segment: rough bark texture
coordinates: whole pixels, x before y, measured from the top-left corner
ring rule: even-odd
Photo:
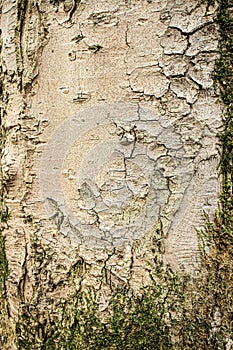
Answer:
[[[144,0],[126,1],[122,0],[50,1],[3,0],[1,21],[2,31],[2,124],[5,132],[2,159],[4,205],[8,208],[10,215],[4,226],[6,256],[8,261],[9,271],[6,287],[10,317],[16,321],[20,306],[30,302],[55,313],[57,300],[71,294],[73,290],[95,285],[104,309],[113,286],[127,283],[134,288],[150,283],[150,264],[157,258],[169,263],[173,268],[191,271],[198,260],[198,244],[196,229],[203,227],[205,213],[212,215],[216,208],[219,185],[217,173],[218,156],[216,135],[221,124],[222,107],[216,101],[212,77],[215,62],[218,56],[218,34],[215,22],[216,8],[193,0]]]

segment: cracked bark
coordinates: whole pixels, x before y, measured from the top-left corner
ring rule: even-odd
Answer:
[[[57,299],[71,295],[73,291],[93,286],[100,292],[104,309],[113,287],[126,283],[134,288],[150,283],[150,274],[146,261],[154,261],[156,257],[170,263],[174,269],[192,270],[198,258],[198,248],[195,229],[203,226],[203,208],[211,216],[216,208],[219,183],[217,172],[218,156],[216,134],[221,123],[222,107],[216,104],[211,74],[217,57],[218,34],[214,19],[216,8],[210,7],[207,13],[205,6],[194,0],[181,3],[177,1],[73,1],[4,1],[2,3],[2,37],[3,105],[2,124],[6,131],[6,138],[2,156],[3,179],[7,194],[5,202],[11,215],[5,230],[6,250],[10,271],[7,286],[10,317],[16,322],[21,305],[27,303],[44,307],[55,313]],[[73,143],[65,154],[60,171],[51,173],[52,182],[44,166],[49,190],[54,196],[46,198],[49,209],[45,209],[41,195],[40,163],[49,146],[53,147],[53,158],[45,158],[49,168],[56,169],[56,163],[69,139],[65,129],[76,130]],[[84,221],[75,223],[59,196],[54,174],[60,174],[62,191],[71,209]],[[129,227],[139,215],[137,211],[145,213],[138,225],[141,233],[135,240]],[[112,237],[115,226],[119,228],[119,236],[123,243],[116,245]],[[71,126],[76,117],[79,124],[88,128],[83,133]],[[91,166],[91,160],[97,160],[101,153],[103,164]],[[109,158],[103,158],[109,147],[116,153]],[[58,142],[53,144],[55,130],[60,130]],[[83,187],[85,176],[89,177],[88,189]],[[95,113],[102,116],[97,126]],[[89,234],[90,226],[94,227],[93,235]],[[124,167],[121,174],[120,164],[122,160]],[[95,233],[99,238],[96,248]],[[126,230],[122,236],[122,227]]]

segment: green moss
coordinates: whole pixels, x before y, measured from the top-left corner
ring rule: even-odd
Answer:
[[[103,349],[122,350],[147,350],[174,349],[172,338],[174,338],[175,330],[179,331],[180,316],[176,308],[182,304],[184,297],[183,291],[188,279],[179,277],[168,268],[161,265],[160,275],[154,273],[154,281],[150,287],[142,289],[136,293],[126,287],[114,291],[109,301],[107,311],[100,313],[100,306],[96,292],[92,288],[85,292],[77,292],[64,302],[58,305],[57,315],[61,315],[56,318],[45,312],[40,314],[32,307],[22,310],[22,315],[17,326],[18,341],[19,349],[43,349],[50,350],[54,349],[65,350],[99,350]]]
[[[5,252],[5,241],[4,236],[3,238],[1,231],[0,234],[0,283],[1,293],[3,296],[4,292],[3,293],[5,281],[6,280],[8,273],[8,265]]]

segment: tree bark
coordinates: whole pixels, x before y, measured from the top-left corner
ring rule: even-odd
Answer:
[[[9,213],[8,221],[2,224],[9,274],[6,282],[7,312],[10,320],[16,323],[24,304],[37,305],[38,309],[47,308],[51,314],[55,313],[58,300],[68,298],[74,291],[93,286],[98,293],[103,310],[114,287],[126,284],[135,289],[150,284],[152,272],[158,260],[168,263],[176,270],[192,271],[198,263],[198,241],[196,231],[205,225],[204,212],[211,216],[216,209],[219,189],[217,135],[221,123],[222,107],[217,101],[212,75],[218,54],[218,29],[215,23],[216,7],[208,7],[195,0],[182,1],[176,0],[110,0],[53,0],[3,0],[1,21],[2,37],[2,108],[1,117],[3,145],[2,154],[2,213]]]

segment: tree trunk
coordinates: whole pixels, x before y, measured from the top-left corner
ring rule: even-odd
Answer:
[[[204,213],[212,216],[217,207],[219,184],[217,173],[218,155],[216,135],[221,124],[222,106],[217,104],[212,75],[218,54],[218,34],[215,22],[216,8],[193,0],[184,1],[178,0],[53,0],[3,0],[1,21],[2,33],[1,75],[2,81],[2,226],[9,273],[3,288],[7,299],[5,314],[11,324],[16,323],[25,305],[36,305],[38,310],[47,310],[51,315],[56,314],[57,303],[70,297],[74,291],[93,286],[98,295],[102,309],[106,308],[113,288],[125,285],[135,289],[151,283],[151,276],[158,260],[170,264],[174,270],[192,271],[199,261],[197,232],[205,223]],[[17,348],[12,335],[4,345],[7,350]]]

